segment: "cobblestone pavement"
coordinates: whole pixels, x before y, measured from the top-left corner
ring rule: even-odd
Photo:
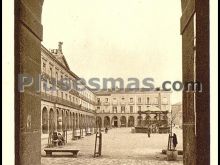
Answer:
[[[151,138],[147,138],[147,134],[138,133],[140,134],[134,134],[130,133],[130,128],[117,128],[109,130],[107,134],[103,133],[103,137],[102,156],[97,158],[93,158],[94,149],[95,135],[87,136],[82,139],[74,141],[68,140],[68,144],[63,147],[68,148],[72,148],[79,149],[80,151],[77,158],[72,158],[71,154],[67,158],[67,154],[63,155],[63,153],[56,153],[56,156],[50,157],[46,157],[42,146],[42,165],[104,165],[108,165],[112,164],[117,165],[150,165],[182,165],[182,156],[178,156],[178,160],[174,162],[170,161],[166,161],[166,155],[162,155],[161,152],[167,146],[168,134],[151,134]],[[178,149],[182,149],[182,134],[181,130],[174,130],[178,138]]]

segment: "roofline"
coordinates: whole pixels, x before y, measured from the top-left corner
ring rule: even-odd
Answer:
[[[72,76],[78,80],[80,80],[80,76],[79,78],[75,73],[70,70],[70,68],[67,69],[60,61],[56,59],[50,51],[42,44],[41,45],[41,50],[45,51],[53,60],[56,60],[54,61],[58,63],[58,65],[59,65],[65,70]],[[94,91],[81,81],[82,85],[83,85],[91,92],[95,95],[97,94],[94,92]]]

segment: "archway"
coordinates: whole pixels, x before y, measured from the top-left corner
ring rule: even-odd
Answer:
[[[118,117],[116,116],[115,115],[112,119],[112,123],[111,121],[112,127],[118,127]]]
[[[196,106],[191,106],[191,109],[185,109],[184,113],[186,117],[188,113],[198,112],[196,118],[196,124],[192,125],[188,123],[195,123],[192,121],[184,120],[185,135],[190,138],[183,140],[191,145],[187,149],[190,153],[194,152],[194,146],[196,149],[198,154],[196,159],[198,164],[201,162],[208,164],[209,160],[209,156],[204,157],[200,160],[201,156],[209,155],[209,118],[209,114],[210,110],[209,105],[209,80],[209,62],[209,22],[209,1],[199,2],[201,1],[182,1],[182,6],[183,16],[181,22],[182,35],[184,36],[183,45],[183,52],[188,53],[194,47],[189,44],[190,36],[193,36],[191,23],[193,20],[192,14],[197,14],[196,25],[200,25],[200,29],[205,29],[206,31],[202,30],[198,30],[197,34],[197,42],[199,42],[196,47],[196,50],[198,54],[196,57],[197,63],[192,63],[193,57],[183,55],[186,62],[186,70],[183,70],[184,76],[183,80],[187,80],[188,73],[188,69],[198,68],[194,71],[198,78],[206,83],[203,95],[200,98],[197,94],[194,101],[191,96],[186,95],[183,96],[183,102],[184,108],[196,102]],[[16,78],[18,73],[22,73],[21,68],[27,69],[27,71],[31,71],[29,66],[33,66],[32,59],[36,63],[35,68],[40,70],[39,59],[40,53],[40,41],[42,41],[41,10],[42,11],[43,0],[32,3],[23,2],[15,0],[15,15],[17,16],[15,22],[16,35],[21,37],[16,37],[15,44],[15,61],[19,61],[28,55],[28,52],[35,52],[30,55],[30,59],[27,58],[27,63],[23,63],[15,64],[15,76]],[[34,106],[31,108],[34,114],[40,115],[39,107],[40,105],[40,101],[39,96],[35,95],[34,96],[35,91],[29,91],[24,94],[32,93],[33,95],[29,95],[32,100],[36,100]],[[33,142],[33,133],[26,134],[20,129],[16,129],[16,137],[24,136],[27,139],[31,139]],[[15,90],[15,105],[21,105],[21,103],[26,102],[25,98],[21,98],[18,90]],[[28,144],[32,147],[36,146],[40,134],[34,135],[35,144],[20,142],[22,144],[16,146],[16,151],[21,151],[20,146]],[[25,120],[27,114],[16,114],[15,124],[19,125],[21,121]],[[29,24],[25,23],[25,19],[36,20],[35,22],[39,28],[35,28],[34,24]],[[39,154],[31,160],[33,164],[39,164],[39,159],[40,155]],[[193,138],[202,144],[204,149],[202,150],[194,144]],[[26,157],[16,154],[16,160],[24,162],[25,158]],[[31,42],[37,43],[31,47],[26,46],[21,52],[20,48]],[[17,106],[15,111],[19,112],[25,109],[27,106]],[[31,13],[24,17],[19,12],[28,11],[29,8]],[[36,118],[33,123],[40,126],[40,122]],[[195,139],[193,130],[197,130],[197,135]],[[192,160],[193,156],[188,156],[187,160]],[[22,24],[26,24],[23,29],[19,28]],[[203,61],[207,61],[207,65],[204,65]],[[36,152],[31,152],[30,155],[36,154]],[[34,34],[32,38],[28,34],[30,34]],[[201,72],[201,70],[207,70],[207,72]],[[27,159],[26,164],[30,164]],[[31,151],[27,150],[24,153]],[[195,5],[197,10],[195,12]],[[193,116],[191,120],[194,120]],[[187,136],[188,135],[194,135],[192,136]],[[31,40],[26,40],[27,38]]]
[[[60,115],[59,109],[57,109],[57,131],[59,131],[60,132],[62,128],[62,117]]]
[[[102,120],[100,116],[97,116],[96,119],[96,126],[97,128],[101,128],[102,126]]]
[[[62,131],[65,130],[65,112],[66,111],[62,110]]]
[[[134,116],[129,116],[128,121],[128,127],[134,127]]]
[[[127,121],[126,122],[126,117],[125,116],[121,116],[120,121],[121,125],[119,126],[124,127],[126,127]]]
[[[110,127],[110,117],[109,116],[105,116],[104,119],[104,126],[105,128],[108,127],[106,128]]]
[[[53,109],[51,108],[49,112],[49,131],[50,133],[54,131],[55,130],[55,126],[54,113]]]
[[[137,126],[142,126],[143,117],[140,115],[137,117]]]
[[[47,134],[48,132],[48,112],[46,107],[44,107],[42,111],[42,132],[43,134]]]

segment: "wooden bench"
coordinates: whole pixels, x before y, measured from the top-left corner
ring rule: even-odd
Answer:
[[[87,132],[86,135],[89,136],[93,134],[91,132]]]
[[[74,135],[74,140],[77,140],[81,138],[81,136],[79,135]]]
[[[48,148],[43,150],[46,152],[46,156],[52,156],[52,153],[55,152],[68,152],[72,153],[74,158],[76,158],[79,151],[80,150],[73,149],[69,149],[55,148]]]

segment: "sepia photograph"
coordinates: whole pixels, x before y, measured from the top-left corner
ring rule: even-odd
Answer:
[[[12,77],[4,80],[5,86],[9,90],[6,103],[12,111],[8,111],[11,118],[3,128],[11,127],[13,134],[5,133],[9,145],[5,144],[5,148],[12,146],[14,152],[10,153],[11,157],[5,162],[12,161],[16,165],[158,165],[215,165],[217,159],[210,159],[217,152],[211,152],[211,144],[218,145],[212,138],[217,137],[211,131],[218,131],[209,124],[218,120],[216,116],[217,110],[216,106],[217,92],[211,97],[210,87],[217,86],[217,78],[212,79],[212,66],[217,66],[217,62],[210,57],[210,51],[217,51],[215,43],[210,44],[210,21],[210,4],[209,0],[112,0],[14,0],[13,21],[8,23],[8,30],[15,31],[9,35],[13,38],[14,45],[6,48],[10,48],[14,60],[6,59],[4,63]],[[13,96],[8,96],[10,91]],[[212,41],[216,41],[215,37]],[[13,87],[9,87],[12,83]]]

